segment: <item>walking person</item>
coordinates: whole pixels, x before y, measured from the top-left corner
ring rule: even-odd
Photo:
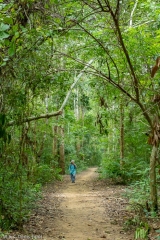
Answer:
[[[77,169],[75,162],[74,164],[74,160],[71,160],[69,167],[69,170],[71,178],[71,182],[74,183],[75,183],[76,171],[76,167]]]

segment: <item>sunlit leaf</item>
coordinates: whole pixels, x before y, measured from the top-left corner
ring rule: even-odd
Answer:
[[[1,23],[0,26],[0,32],[2,32],[7,30],[11,27],[7,24]]]
[[[1,40],[5,39],[9,37],[9,34],[4,32],[1,32],[0,30],[0,40]]]
[[[15,43],[12,43],[8,51],[9,56],[13,56],[15,53],[16,48],[15,47]]]

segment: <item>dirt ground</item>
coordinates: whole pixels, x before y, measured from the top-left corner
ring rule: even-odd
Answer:
[[[125,186],[112,184],[111,182],[98,179],[97,168],[88,168],[90,169],[76,175],[76,183],[71,183],[69,175],[64,176],[63,181],[59,181],[46,185],[43,192],[43,197],[38,204],[29,221],[24,227],[23,233],[15,233],[3,239],[26,240],[26,239],[33,240],[55,240],[59,239],[68,240],[99,240],[103,239],[110,240],[134,240],[134,231],[125,225],[128,221],[129,217],[128,212],[126,209],[128,203],[126,199],[121,196],[125,191]]]
[[[43,203],[32,217],[29,223],[25,228],[26,234],[38,239],[39,238],[46,240],[54,240],[58,239],[69,240],[97,240],[101,239],[114,240],[118,240],[125,239],[130,240],[134,239],[133,234],[123,231],[123,226],[119,222],[123,219],[119,219],[119,214],[125,218],[126,200],[121,198],[121,193],[124,191],[123,186],[113,186],[115,185],[108,186],[104,183],[98,180],[98,173],[96,172],[96,168],[89,168],[89,169],[77,175],[76,179],[76,183],[71,183],[69,175],[65,176],[63,182],[57,182],[56,185],[48,185],[44,193]]]
[[[58,181],[48,184],[44,187],[42,199],[37,204],[29,221],[22,227],[24,227],[22,231],[14,231],[4,234],[0,239],[1,240],[7,239],[22,240],[30,239],[31,240],[54,240],[58,239],[67,240],[99,240],[103,239],[110,240],[134,240],[134,230],[130,224],[130,220],[133,219],[134,213],[126,211],[128,204],[127,200],[122,196],[125,191],[125,186],[112,184],[114,183],[110,180],[100,180],[96,168],[88,168],[90,169],[76,175],[76,183],[71,183],[69,175],[65,175],[62,181]],[[158,221],[152,222],[152,228],[148,237],[148,239],[153,240],[157,239],[155,236],[155,230],[160,228],[160,222],[158,217]]]

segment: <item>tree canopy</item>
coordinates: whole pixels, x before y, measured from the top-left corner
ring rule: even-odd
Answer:
[[[141,182],[149,178],[146,184],[149,190],[142,199],[142,205],[149,198],[152,211],[158,211],[158,188],[157,183],[159,168],[160,110],[159,76],[160,22],[160,12],[159,1],[143,0],[113,0],[62,0],[47,0],[43,1],[29,0],[0,0],[0,124],[0,170],[0,195],[1,209],[0,225],[3,230],[22,224],[29,215],[32,205],[41,185],[56,178],[65,173],[71,158],[76,160],[81,169],[87,166],[94,165],[100,166],[101,176],[119,178],[126,183]]]

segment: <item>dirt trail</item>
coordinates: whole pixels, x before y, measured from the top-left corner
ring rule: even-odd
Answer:
[[[44,193],[44,197],[38,210],[32,217],[29,223],[25,227],[26,234],[29,234],[38,239],[51,240],[61,239],[68,240],[98,240],[102,239],[113,240],[118,240],[125,239],[130,240],[134,239],[133,234],[125,233],[118,221],[123,217],[123,211],[125,216],[125,200],[120,197],[123,190],[123,186],[116,186],[112,185],[108,186],[98,180],[98,173],[96,172],[96,168],[89,168],[89,169],[77,175],[76,183],[71,183],[68,174],[62,182],[58,182],[54,188],[52,184],[46,187],[46,191]],[[122,215],[119,217],[119,212]]]

